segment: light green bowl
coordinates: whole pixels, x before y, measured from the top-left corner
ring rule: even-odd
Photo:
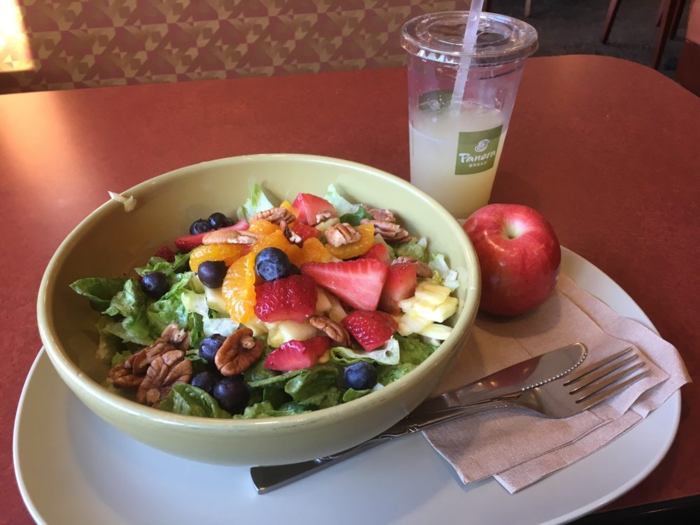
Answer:
[[[302,461],[338,452],[370,438],[400,420],[431,393],[463,345],[474,322],[480,296],[480,277],[476,252],[457,221],[433,199],[397,177],[357,163],[316,156],[272,154],[221,159],[180,169],[147,181],[124,193],[138,199],[136,210],[126,213],[122,204],[111,200],[92,213],[65,239],[50,262],[40,286],[38,305],[38,321],[42,342],[56,370],[73,392],[95,413],[114,427],[142,442],[166,452],[194,460],[218,464],[266,465]],[[68,285],[79,278],[97,276],[121,276],[145,262],[158,248],[187,231],[192,221],[218,210],[230,214],[247,198],[249,186],[257,180],[272,198],[292,200],[299,191],[323,195],[331,182],[349,199],[395,210],[408,231],[429,238],[431,251],[445,253],[451,266],[459,271],[461,285],[457,292],[460,302],[458,313],[452,320],[455,329],[438,350],[412,372],[375,393],[345,404],[306,414],[256,420],[218,420],[176,415],[137,404],[99,386],[106,376],[107,366],[95,360],[97,313],[90,309],[87,301],[70,290]]]

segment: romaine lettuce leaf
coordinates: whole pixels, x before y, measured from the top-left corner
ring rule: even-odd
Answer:
[[[359,390],[355,390],[351,388],[346,390],[342,397],[342,401],[345,402],[354,401],[352,400],[358,399],[372,392],[374,389]]]
[[[151,257],[146,266],[134,268],[138,275],[142,276],[153,271],[157,271],[169,276],[175,273],[179,273],[189,271],[189,265],[190,253],[183,254],[175,254],[175,260],[171,263],[160,257]]]
[[[286,381],[294,375],[287,375],[292,374],[299,373],[299,371],[291,372],[284,374],[264,368],[264,356],[253,364],[253,365],[243,372],[245,381],[253,388],[260,387],[273,387],[282,389]],[[286,375],[288,377],[281,377]]]
[[[263,191],[259,183],[256,182],[252,185],[249,197],[243,205],[243,206],[238,209],[237,214],[239,219],[249,220],[251,216],[258,212],[267,210],[274,207],[274,206],[269,200]]]
[[[339,194],[333,183],[328,188],[323,198],[332,204],[340,216],[357,212],[358,208],[362,208],[357,204],[352,204]]]
[[[84,278],[76,281],[69,286],[77,293],[84,296],[90,301],[91,309],[102,312],[108,308],[114,296],[119,292],[123,290],[126,280],[125,278]]]
[[[111,367],[114,367],[120,364],[123,364],[127,359],[133,355],[133,352],[129,351],[125,351],[121,352],[118,352],[113,355],[111,361]]]
[[[277,408],[292,400],[289,395],[285,393],[283,389],[271,387],[266,387],[262,389],[262,400],[267,401],[271,403],[273,407]]]
[[[203,390],[197,387],[185,383],[181,383],[173,386],[167,397],[161,401],[158,407],[160,410],[185,415],[214,418],[231,418],[231,414],[220,408],[215,399]]]
[[[457,271],[449,268],[445,260],[444,254],[439,253],[435,253],[428,265],[433,271],[432,281],[436,283],[444,286],[454,291],[459,287],[458,275]]]
[[[375,350],[367,352],[365,351],[357,351],[353,349],[342,347],[335,347],[330,349],[330,360],[340,365],[345,366],[355,363],[359,361],[374,362],[387,365],[397,365],[400,361],[400,347],[399,343],[396,339],[392,338],[381,347]]]
[[[437,347],[426,343],[421,339],[414,335],[405,337],[396,334],[396,338],[400,347],[400,362],[403,364],[409,363],[415,365],[419,365],[424,361],[434,352]]]
[[[284,416],[306,412],[304,407],[293,403],[289,403],[279,408],[281,409],[276,409],[267,401],[261,401],[263,402],[256,403],[247,407],[242,415],[235,415],[233,419],[252,419]]]
[[[428,263],[427,246],[427,240],[423,238],[418,241],[411,241],[407,243],[396,245],[394,249],[397,257],[402,256],[406,256],[413,257],[419,260]]]
[[[208,337],[214,334],[219,334],[226,337],[233,334],[240,325],[230,318],[221,318],[204,318],[203,327],[205,337]]]
[[[301,405],[314,407],[320,409],[335,406],[341,402],[342,398],[342,394],[340,390],[337,386],[330,386],[324,389],[316,391],[315,393],[301,399],[295,400]]]
[[[171,289],[158,300],[149,305],[147,309],[147,316],[148,322],[151,328],[151,336],[158,337],[166,326],[172,323],[176,323],[182,328],[188,330],[193,327],[189,325],[188,318],[189,312],[182,301],[183,292],[190,290],[196,286],[197,281],[194,277],[194,272],[184,272],[186,273],[174,274],[169,277]]]
[[[411,372],[415,367],[417,366],[411,363],[402,363],[392,366],[384,366],[384,365],[377,367],[378,375],[378,382],[385,386]]]
[[[111,333],[100,331],[100,329],[106,324],[104,322],[98,323],[99,339],[98,347],[96,353],[97,359],[104,361],[109,361],[119,352],[125,349],[125,346],[119,337]],[[107,320],[110,318],[102,317],[101,320],[103,319]]]
[[[297,375],[288,380],[284,388],[285,392],[291,396],[293,400],[299,403],[314,404],[325,402],[323,399],[314,397],[325,392],[335,386],[339,373],[338,367],[331,364],[324,364],[308,369],[304,369]],[[313,400],[307,403],[309,399]]]
[[[147,298],[140,285],[136,279],[131,278],[125,282],[123,290],[119,292],[113,297],[109,307],[104,312],[104,314],[114,317],[122,316],[121,326],[122,330],[117,329],[113,326],[106,330],[108,332],[118,336],[123,340],[138,343],[145,341],[149,344],[151,340],[149,335],[150,331],[147,315]]]

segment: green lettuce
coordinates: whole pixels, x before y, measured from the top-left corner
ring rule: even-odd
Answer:
[[[354,226],[360,226],[362,219],[373,219],[372,215],[367,212],[363,207],[359,206],[355,212],[351,213],[347,213],[340,216],[338,220],[342,223],[348,223]]]
[[[243,374],[251,388],[269,387],[284,388],[287,382],[291,379],[302,373],[302,370],[296,370],[280,374],[275,372],[269,371],[273,375],[265,376],[261,369],[265,367],[262,365],[261,360]],[[259,376],[254,376],[255,372],[258,372]],[[248,380],[249,376],[254,380]],[[254,371],[250,369],[258,369]]]
[[[325,364],[308,369],[304,369],[297,375],[288,380],[284,387],[285,392],[291,396],[294,401],[304,404],[313,404],[320,406],[328,402],[327,396],[327,392],[334,388],[339,376],[339,370],[335,365]]]
[[[422,339],[415,335],[404,337],[400,335],[396,335],[396,338],[400,347],[400,361],[402,364],[409,363],[415,365],[419,365],[429,357],[436,350],[437,346],[432,345],[425,343]]]
[[[330,184],[324,196],[324,199],[331,203],[341,217],[345,215],[356,213],[361,206],[357,204],[353,204],[340,195],[334,185]]]
[[[118,352],[114,354],[111,360],[111,367],[114,367],[120,364],[123,364],[127,359],[133,355],[133,352],[129,351],[125,351],[121,352]]]
[[[173,386],[167,397],[161,401],[158,407],[160,410],[185,415],[214,418],[231,418],[231,414],[220,408],[215,399],[203,390],[197,387],[185,383],[181,383]]]
[[[238,209],[237,214],[239,219],[244,219],[249,220],[251,216],[258,212],[267,210],[274,207],[274,206],[269,200],[263,191],[261,186],[257,182],[252,185],[249,197],[243,205],[243,206]]]
[[[396,339],[392,338],[381,347],[372,351],[358,351],[353,349],[342,347],[335,347],[330,349],[330,360],[335,363],[344,366],[350,365],[360,361],[371,362],[375,362],[387,365],[397,365],[400,361],[400,345]]]
[[[389,366],[381,366],[377,367],[378,372],[377,376],[378,378],[378,382],[385,386],[398,379],[415,369],[416,365],[409,363],[400,363],[399,365]]]
[[[360,398],[372,392],[374,389],[357,390],[350,388],[344,392],[342,399],[343,402],[347,402],[355,400]]]
[[[263,401],[258,403],[255,403],[247,407],[242,415],[235,415],[233,419],[253,419],[284,416],[301,413],[307,410],[303,407],[293,403],[289,403],[279,408],[281,409],[275,409],[269,401]]]
[[[402,256],[409,256],[424,262],[428,263],[427,244],[427,240],[423,238],[418,241],[413,240],[407,243],[400,244],[395,247],[395,253],[397,257]]]
[[[84,278],[76,281],[69,286],[77,293],[87,298],[90,302],[91,308],[99,312],[103,312],[108,309],[113,298],[116,294],[123,290],[126,280],[125,278]]]
[[[169,276],[175,273],[181,273],[189,270],[189,265],[190,253],[183,254],[175,254],[175,258],[173,262],[169,262],[162,258],[158,257],[151,257],[146,266],[134,268],[138,275],[142,276],[153,271],[157,271]]]
[[[172,323],[176,323],[182,328],[186,330],[193,328],[190,324],[189,311],[183,303],[182,298],[183,292],[194,288],[198,288],[198,279],[196,279],[193,272],[184,272],[186,273],[174,274],[169,277],[170,285],[170,290],[159,299],[148,306],[147,311],[147,316],[148,322],[151,328],[151,335],[156,338],[161,334],[165,327]]]
[[[396,254],[394,248],[385,241],[381,236],[381,235],[378,234],[374,236],[375,242],[375,244],[380,243],[378,244],[383,244],[386,248],[391,260],[393,261],[396,257]]]
[[[147,313],[147,298],[140,285],[136,279],[130,278],[125,282],[123,290],[114,295],[109,306],[103,313],[112,317],[123,317],[120,323],[121,329],[114,325],[107,326],[105,331],[120,337],[123,341],[151,344],[150,330]]]
[[[283,389],[271,387],[266,387],[262,389],[262,400],[270,402],[272,406],[276,408],[290,401],[291,399],[289,395],[285,393]]]
[[[301,405],[313,407],[318,409],[332,407],[340,403],[342,399],[342,391],[336,386],[330,386],[315,393],[296,401]]]
[[[440,253],[433,254],[432,260],[427,264],[433,272],[432,281],[436,283],[444,286],[454,291],[459,287],[459,283],[457,271],[449,268],[446,262],[444,255]]]
[[[125,345],[120,338],[113,334],[108,332],[104,332],[100,330],[105,324],[102,319],[109,319],[103,317],[97,327],[99,332],[99,340],[98,347],[96,351],[96,355],[97,359],[104,361],[110,360],[119,352],[123,350]]]

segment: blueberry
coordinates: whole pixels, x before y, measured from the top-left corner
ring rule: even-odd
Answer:
[[[231,219],[222,213],[216,212],[209,215],[208,222],[212,229],[216,230],[223,227],[231,226],[233,223]]]
[[[227,272],[227,267],[224,261],[205,261],[200,264],[197,271],[197,275],[202,283],[209,288],[217,288],[221,287]]]
[[[208,232],[212,229],[210,225],[207,221],[201,219],[197,219],[199,220],[194,221],[190,227],[190,234],[195,235]]]
[[[255,265],[256,271],[259,276],[266,281],[273,281],[291,275],[291,263],[287,255],[280,249],[271,247],[262,250],[256,255]]]
[[[351,388],[357,390],[364,390],[373,388],[377,383],[377,374],[375,369],[371,364],[361,361],[345,368],[344,377],[344,381],[346,388]]]
[[[215,356],[218,350],[226,339],[226,337],[219,334],[213,334],[212,336],[202,339],[199,345],[199,356],[209,362],[214,362]]]
[[[141,286],[146,295],[155,300],[159,299],[170,290],[170,286],[166,275],[161,272],[153,271],[142,276],[141,281]]]
[[[232,414],[242,414],[250,398],[250,394],[244,380],[239,376],[234,377],[226,377],[217,382],[213,390],[212,394],[222,408]]]
[[[191,381],[191,385],[199,388],[211,394],[216,383],[220,379],[219,375],[211,371],[204,371],[194,376]]]

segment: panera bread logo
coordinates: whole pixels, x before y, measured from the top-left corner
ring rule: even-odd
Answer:
[[[467,175],[479,173],[487,170],[493,168],[501,135],[502,125],[488,130],[476,132],[460,132],[459,137],[455,171],[455,175]]]

